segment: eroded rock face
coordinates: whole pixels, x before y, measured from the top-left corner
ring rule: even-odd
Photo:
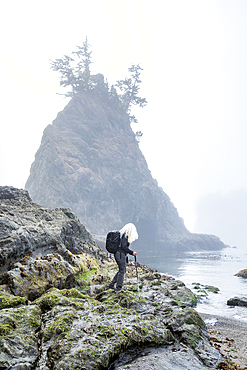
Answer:
[[[92,94],[75,95],[63,111],[59,113],[54,122],[45,129],[40,147],[37,152],[26,184],[26,188],[34,201],[45,207],[53,208],[58,207],[70,207],[86,226],[97,242],[103,242],[108,231],[121,229],[126,223],[133,222],[137,227],[140,236],[136,244],[149,250],[174,250],[217,249],[225,246],[218,237],[189,233],[170,199],[153,178],[149,170],[145,159],[138,145],[126,114],[109,101]]]
[[[87,268],[92,268],[94,262],[87,252],[100,257],[104,256],[103,251],[98,247],[90,234],[84,226],[70,209],[46,209],[32,202],[27,191],[8,187],[0,187],[0,245],[1,249],[0,258],[0,283],[7,284],[13,294],[19,296],[27,296],[29,300],[33,300],[42,294],[48,289],[53,286],[59,288],[69,288],[75,285],[74,279],[74,275],[85,268],[85,257],[87,260]]]
[[[40,257],[50,252],[54,252],[60,249],[64,250],[68,249],[71,252],[79,252],[89,248],[93,249],[96,244],[89,232],[70,209],[46,209],[32,202],[27,191],[8,187],[0,187],[0,245],[1,249],[0,262],[0,271],[7,267],[9,263],[20,259],[29,255]]]

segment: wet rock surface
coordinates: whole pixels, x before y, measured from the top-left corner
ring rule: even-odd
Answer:
[[[98,247],[88,232],[71,210],[67,209],[47,210],[32,202],[27,192],[10,188],[4,193],[8,195],[0,199],[0,243],[1,248],[0,289],[0,369],[45,369],[82,369],[86,370],[109,369],[151,369],[150,365],[154,362],[162,369],[186,369],[188,363],[194,366],[189,369],[215,368],[221,357],[218,351],[211,346],[206,325],[194,308],[197,300],[195,295],[180,281],[153,270],[146,266],[137,264],[138,280],[136,274],[136,266],[132,260],[128,264],[123,292],[117,293],[113,290],[104,290],[107,284],[116,272],[116,263],[102,249]]]
[[[236,297],[232,298],[231,297],[228,301],[227,299],[227,305],[232,306],[243,306],[247,307],[247,297],[243,297],[239,298],[240,297]]]
[[[247,279],[247,269],[243,269],[241,270],[237,273],[234,275],[240,277]]]
[[[211,285],[204,285],[200,283],[192,283],[193,289],[194,293],[195,292],[197,299],[197,300],[201,300],[207,297],[209,292],[211,292],[215,294],[218,294],[220,290],[219,288]]]
[[[128,364],[121,366],[116,365],[110,368],[112,370],[151,370],[155,369],[164,370],[202,370],[211,369],[211,367],[204,366],[202,362],[196,357],[193,351],[189,348],[182,345],[178,347],[164,347],[143,351],[142,355],[140,356],[130,364]]]

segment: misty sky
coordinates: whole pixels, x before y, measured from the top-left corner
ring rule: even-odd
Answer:
[[[23,188],[28,177],[31,164],[40,144],[44,128],[53,121],[69,100],[55,93],[64,91],[59,87],[59,75],[50,70],[50,61],[70,53],[88,37],[92,52],[91,73],[103,73],[110,83],[125,77],[131,64],[140,64],[143,69],[140,95],[148,100],[148,105],[134,112],[140,123],[134,130],[141,130],[144,134],[140,144],[154,178],[169,196],[190,231],[216,234],[227,244],[244,246],[247,235],[245,228],[247,217],[247,82],[247,0],[241,0],[103,0],[48,0],[14,0],[0,2],[1,23],[0,56],[0,120],[1,124],[0,147],[0,185],[10,185]]]

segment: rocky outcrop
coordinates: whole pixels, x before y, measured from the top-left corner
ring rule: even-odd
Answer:
[[[32,202],[27,191],[13,188],[14,187],[0,187],[0,244],[2,252],[0,256],[0,269],[8,267],[8,262],[30,255],[40,257],[52,251],[63,250],[67,249],[71,252],[75,253],[80,251],[84,248],[89,248],[94,249],[95,243],[91,235],[85,227],[71,210],[67,208],[53,209],[46,209]]]
[[[0,245],[1,249],[0,260],[0,283],[7,284],[11,287],[12,293],[19,296],[23,296],[27,295],[31,300],[37,297],[50,287],[54,286],[58,288],[69,287],[73,280],[72,276],[80,270],[85,263],[83,259],[84,253],[96,254],[99,258],[103,251],[101,251],[84,225],[82,225],[74,213],[68,208],[49,210],[42,207],[32,202],[27,191],[16,189],[12,187],[0,187]],[[87,256],[87,265],[92,268],[90,259]],[[74,254],[81,254],[76,258]]]
[[[202,369],[204,365],[214,369],[221,360],[219,352],[211,346],[205,323],[195,310],[196,296],[180,281],[139,264],[129,263],[125,279],[124,292],[116,294],[114,290],[105,290],[105,286],[116,272],[116,265],[101,248],[96,245],[91,236],[72,211],[68,209],[47,210],[32,202],[26,191],[10,188],[0,188],[0,245],[2,258],[0,272],[0,369],[25,370],[71,369],[75,368],[85,370],[110,369],[111,363],[116,369],[135,359],[148,352],[157,351],[162,354],[160,358],[165,368],[178,364],[180,369],[187,369],[187,363],[191,364],[190,370]],[[138,271],[138,282],[136,276],[136,267]]]
[[[247,269],[243,269],[241,270],[237,273],[233,276],[236,276],[241,277],[246,279],[247,277]]]
[[[62,207],[71,208],[87,228],[98,243],[103,243],[108,231],[118,229],[128,222],[133,222],[137,227],[140,236],[136,246],[150,250],[170,250],[217,249],[225,247],[219,238],[214,236],[189,233],[174,206],[167,195],[152,177],[134,134],[130,126],[127,114],[105,96],[101,97],[92,92],[89,94],[83,93],[75,95],[64,109],[51,124],[45,129],[40,147],[37,152],[30,171],[30,175],[26,183],[26,188],[34,201],[48,208]]]

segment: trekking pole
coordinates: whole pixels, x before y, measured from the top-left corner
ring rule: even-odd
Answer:
[[[139,296],[139,283],[138,274],[137,265],[137,261],[136,256],[134,256],[135,258],[135,264],[136,270],[137,280],[138,294]]]

